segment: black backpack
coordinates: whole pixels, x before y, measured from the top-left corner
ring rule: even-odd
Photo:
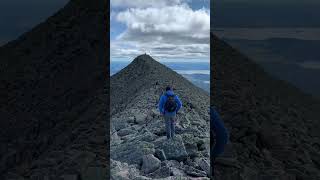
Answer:
[[[167,100],[164,106],[164,109],[168,112],[174,112],[176,110],[177,106],[177,104],[175,100],[175,95],[165,95],[167,96]]]

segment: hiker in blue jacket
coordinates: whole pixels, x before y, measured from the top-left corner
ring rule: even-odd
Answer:
[[[215,158],[222,154],[224,152],[224,148],[228,141],[229,137],[228,131],[227,130],[224,125],[224,124],[215,108],[211,107],[210,110],[210,121],[211,137],[214,137],[213,133],[215,133],[215,142],[214,147],[211,143],[211,149],[210,147],[211,155],[211,161],[212,167],[211,171],[212,177],[214,174],[214,162]]]
[[[182,105],[182,103],[178,96],[174,94],[174,93],[171,87],[169,86],[167,87],[166,88],[166,92],[160,97],[159,108],[160,114],[163,115],[165,122],[166,129],[167,139],[174,138],[175,131],[175,127],[176,115]]]

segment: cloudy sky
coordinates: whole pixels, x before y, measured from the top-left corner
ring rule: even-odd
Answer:
[[[140,54],[147,53],[159,60],[164,61],[168,60],[181,61],[205,61],[209,62],[210,46],[210,33],[210,7],[209,0],[124,0],[111,0],[110,33],[111,40],[110,44],[112,61],[123,60],[130,60]]]

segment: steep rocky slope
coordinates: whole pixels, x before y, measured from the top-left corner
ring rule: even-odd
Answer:
[[[209,116],[208,112],[209,104],[209,97],[205,91],[195,86],[178,74],[170,69],[154,60],[148,55],[140,55],[130,65],[111,77],[110,91],[111,97],[111,126],[110,130],[111,142],[110,150],[111,164],[111,175],[112,179],[157,179],[161,178],[168,179],[185,178],[190,177],[202,179],[207,179],[209,172],[209,127]],[[183,107],[177,117],[176,139],[167,141],[164,121],[158,111],[157,106],[160,96],[167,85],[173,85],[174,91],[181,99],[183,103]]]
[[[0,77],[0,128],[0,179],[42,179],[46,177],[52,177],[49,179],[58,179],[64,177],[83,177],[92,175],[94,171],[101,171],[105,177],[106,159],[106,152],[108,144],[105,138],[107,125],[106,121],[107,115],[106,109],[108,100],[104,92],[107,70],[107,40],[106,36],[108,31],[106,26],[108,15],[107,1],[97,1],[71,0],[64,8],[48,19],[20,37],[16,40],[9,43],[0,48],[0,62],[1,66]]]
[[[217,179],[228,180],[244,179],[249,180],[271,179],[292,180],[312,180],[320,179],[320,135],[319,131],[320,125],[320,103],[286,82],[274,79],[266,73],[257,65],[236,50],[217,38],[211,34],[211,61],[212,80],[211,95],[211,105],[216,106],[228,128],[230,130],[231,140],[223,157],[217,160]]]

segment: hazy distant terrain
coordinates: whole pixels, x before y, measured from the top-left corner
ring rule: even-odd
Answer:
[[[211,65],[207,62],[162,62],[163,64],[172,69],[186,78],[190,81],[195,85],[203,89],[208,92],[210,92],[210,69],[209,65]],[[127,61],[113,61],[115,62],[111,62],[110,71],[110,75],[112,75],[116,73],[125,67],[131,62]]]
[[[317,97],[320,97],[320,85],[319,81],[320,73],[320,53],[317,53],[320,46],[320,40],[306,40],[287,38],[272,38],[264,40],[257,40],[235,39],[223,39],[234,47],[238,49],[249,57],[263,66],[266,71],[277,78],[287,81],[299,88],[305,92],[309,93]]]

